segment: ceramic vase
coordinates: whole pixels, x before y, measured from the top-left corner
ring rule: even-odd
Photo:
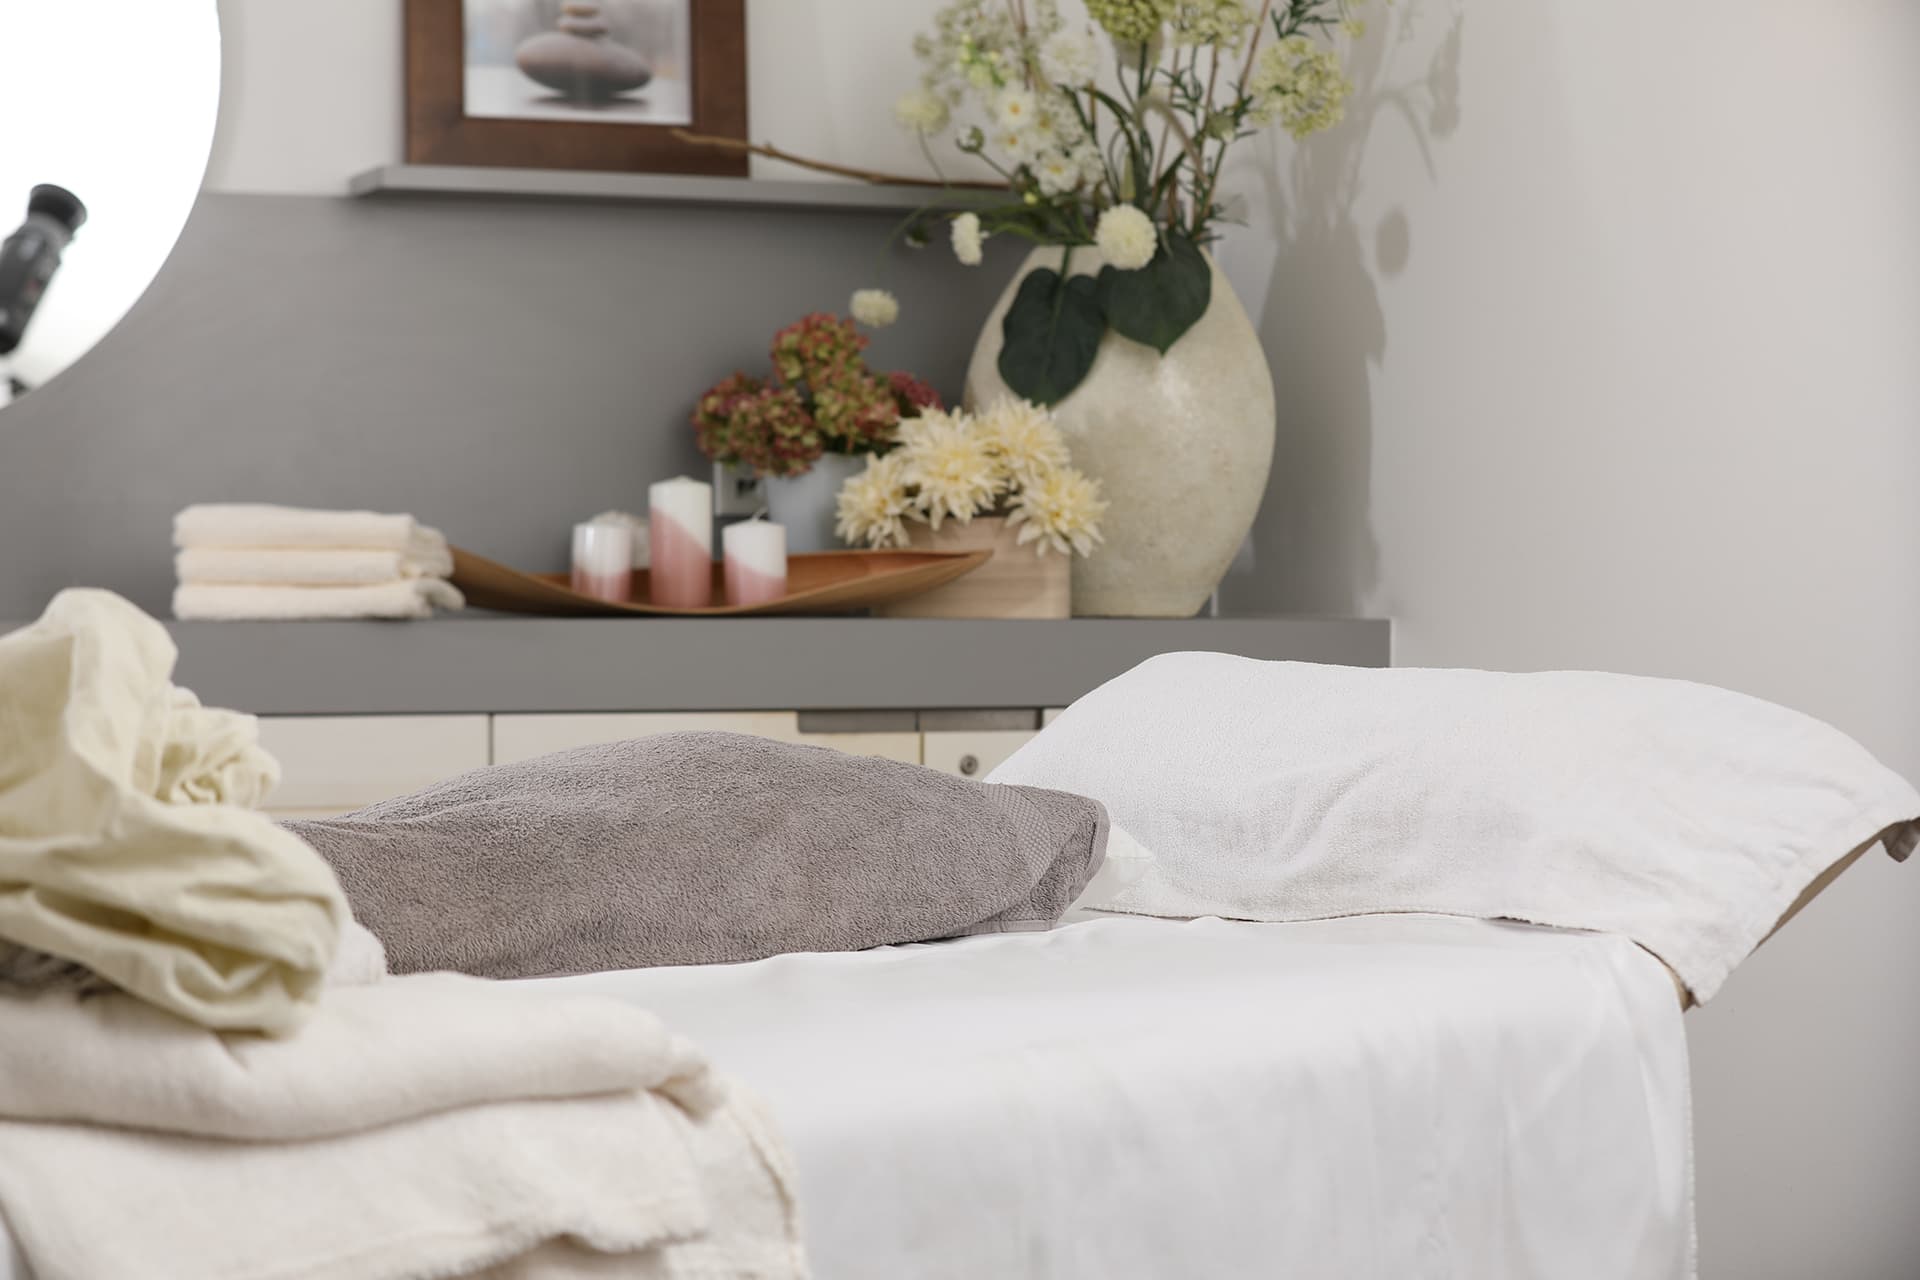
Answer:
[[[1021,545],[1017,542],[1018,529],[1001,516],[977,516],[966,524],[945,520],[937,533],[924,523],[908,522],[911,547],[916,550],[959,551],[992,550],[993,558],[954,582],[877,608],[877,617],[1065,619],[1070,614],[1070,569],[1068,557],[1052,550],[1044,555],[1037,554],[1032,543]]]
[[[1085,380],[1053,407],[1076,466],[1100,482],[1109,507],[1101,525],[1104,541],[1092,556],[1074,560],[1071,611],[1078,616],[1190,617],[1202,610],[1253,523],[1267,486],[1275,438],[1275,403],[1272,379],[1259,338],[1227,281],[1209,256],[1212,284],[1210,309],[1164,353],[1108,330]],[[1062,249],[1042,246],[1029,254],[988,318],[972,354],[965,390],[967,406],[977,409],[1011,393],[998,373],[1003,319],[1021,280],[1036,267],[1060,268]],[[1070,274],[1095,274],[1101,264],[1098,251],[1082,247],[1071,255]]]
[[[770,519],[786,528],[788,553],[809,553],[844,549],[835,532],[837,497],[843,482],[866,468],[867,456],[830,453],[819,458],[808,472],[794,477],[770,477],[765,480],[766,503]]]

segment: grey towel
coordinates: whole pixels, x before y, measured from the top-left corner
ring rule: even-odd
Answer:
[[[978,932],[1043,927],[1060,918],[1104,858],[1108,824],[1102,804],[1067,792],[968,781],[909,765],[731,733],[672,733],[580,749],[476,771],[339,819],[287,823],[334,866],[360,921],[381,939],[394,973],[444,969],[502,978],[753,959],[786,952],[848,950]]]

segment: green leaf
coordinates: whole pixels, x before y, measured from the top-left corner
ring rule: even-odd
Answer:
[[[1093,277],[1079,276],[1064,279],[1052,268],[1038,268],[1024,277],[1003,320],[1003,348],[997,364],[1002,379],[1013,392],[1039,405],[1051,405],[1066,397],[1083,379],[1093,363],[1106,327]]]
[[[1121,335],[1153,347],[1163,355],[1209,308],[1211,297],[1211,270],[1201,250],[1189,237],[1176,233],[1164,234],[1151,262],[1136,271],[1122,271],[1109,264],[1099,274],[1099,297],[1106,321]]]

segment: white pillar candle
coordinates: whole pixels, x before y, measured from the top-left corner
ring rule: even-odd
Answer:
[[[632,553],[631,531],[627,525],[608,521],[596,521],[573,526],[571,584],[574,591],[603,600],[625,603],[631,597]]]
[[[786,530],[783,525],[756,519],[727,526],[722,534],[726,601],[728,605],[757,605],[779,600],[787,594]]]
[[[710,606],[712,594],[712,487],[708,484],[685,476],[652,484],[649,489],[651,603],[674,608],[697,608]]]

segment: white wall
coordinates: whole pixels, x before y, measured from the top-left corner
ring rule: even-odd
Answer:
[[[1818,6],[1703,0],[1682,6],[1642,0],[1401,0],[1361,49],[1362,92],[1348,125],[1300,150],[1279,142],[1251,153],[1235,180],[1250,197],[1251,219],[1221,256],[1268,340],[1282,407],[1281,445],[1254,568],[1293,608],[1394,615],[1398,661],[1514,668],[1596,667],[1700,678],[1781,700],[1829,718],[1920,778],[1920,513],[1908,491],[1920,473],[1920,6],[1909,0],[1850,0]],[[1876,857],[1855,869],[1688,1021],[1695,1059],[1703,1274],[1709,1280],[1904,1280],[1920,1272],[1920,1106],[1911,1095],[1920,1076],[1920,872]],[[225,0],[231,71],[211,180],[218,189],[336,192],[352,170],[400,158],[399,33],[392,0]],[[914,77],[903,42],[935,0],[753,0],[750,50],[757,137],[881,168],[913,162],[884,108]]]
[[[1920,6],[1901,0],[1821,5],[1486,0],[1411,6],[1363,50],[1367,90],[1348,127],[1303,149],[1276,147],[1245,180],[1264,188],[1253,224],[1224,255],[1268,339],[1282,406],[1282,440],[1257,556],[1293,608],[1391,613],[1401,664],[1611,668],[1720,682],[1800,707],[1844,726],[1912,778],[1920,774],[1920,205]],[[1711,1280],[1920,1276],[1920,1100],[1920,871],[1874,855],[1737,974],[1715,1004],[1689,1017],[1696,1078],[1703,1274]]]

